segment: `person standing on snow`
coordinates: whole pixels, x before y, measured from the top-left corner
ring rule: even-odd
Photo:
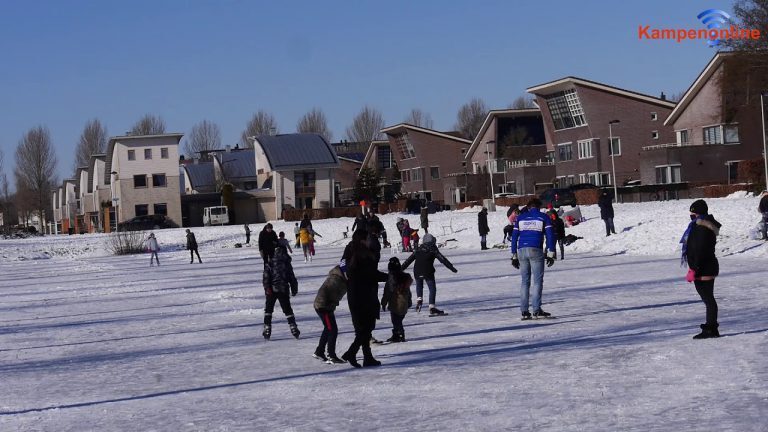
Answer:
[[[426,281],[429,291],[429,308],[430,316],[436,316],[445,315],[445,312],[436,307],[436,288],[434,263],[435,259],[439,260],[442,264],[454,273],[458,271],[449,260],[444,257],[438,250],[435,237],[431,234],[424,235],[423,244],[417,248],[402,264],[403,272],[412,263],[414,263],[414,277],[416,280],[416,291],[417,297],[416,310],[420,312],[423,302],[423,286]]]
[[[428,218],[429,212],[425,202],[424,206],[420,209],[420,223],[423,230],[424,228],[424,233],[428,235],[428,229],[429,223]]]
[[[194,263],[194,257],[196,253],[199,263],[202,263],[198,250],[198,245],[194,233],[191,232],[190,229],[186,229],[186,247],[190,252],[190,258],[191,256],[190,264]]]
[[[758,210],[762,216],[762,225],[761,229],[762,239],[768,241],[768,191],[763,191],[761,201],[760,199]]]
[[[512,265],[521,271],[521,287],[520,292],[522,320],[527,320],[532,318],[529,308],[529,299],[531,282],[533,278],[533,292],[531,303],[534,318],[545,318],[552,315],[541,309],[544,267],[545,260],[548,267],[554,265],[555,238],[550,218],[540,211],[541,201],[537,198],[533,198],[527,205],[528,209],[525,213],[521,213],[515,223],[511,238]],[[546,255],[542,248],[546,238]]]
[[[716,240],[721,224],[715,220],[713,216],[708,214],[708,207],[705,201],[700,199],[693,202],[689,209],[691,221],[680,242],[682,246],[682,254],[681,263],[687,263],[689,268],[686,280],[694,283],[696,290],[706,307],[706,322],[700,326],[702,331],[692,338],[696,339],[715,338],[720,336],[718,329],[718,308],[714,294],[714,282],[719,273],[719,264],[715,254]]]
[[[245,225],[244,223],[244,228],[246,237],[246,241],[245,244],[249,244],[250,240],[251,231],[247,223]]]
[[[490,231],[487,220],[487,208],[483,207],[481,211],[478,214],[478,228],[481,241],[481,250],[487,250],[488,248],[486,243],[486,239],[487,235]]]
[[[150,234],[147,240],[147,245],[148,249],[151,253],[150,260],[150,267],[154,266],[153,265],[153,257],[156,261],[158,266],[160,265],[158,255],[159,249],[159,245],[155,237],[154,233],[150,233]]]
[[[278,243],[278,235],[273,231],[273,227],[271,223],[267,223],[260,233],[259,232],[258,243],[259,251],[265,265],[271,260],[275,253],[275,249]]]
[[[600,209],[601,219],[603,219],[605,224],[606,230],[606,237],[616,233],[613,221],[614,215],[614,210],[612,205],[612,201],[607,191],[603,191],[601,195],[598,200],[598,205]]]
[[[275,303],[279,301],[281,308],[287,319],[291,333],[297,340],[300,335],[290,301],[290,296],[295,296],[298,292],[298,283],[291,264],[291,258],[287,253],[286,249],[282,247],[277,247],[271,260],[265,265],[263,275],[263,286],[265,291],[266,299],[264,311],[264,318],[263,337],[268,341],[271,337],[271,332],[272,316]]]
[[[555,232],[556,245],[559,246],[560,252],[560,260],[564,259],[564,249],[565,229],[565,225],[563,220],[559,217],[558,212],[553,209],[548,212],[548,216],[549,216]],[[555,254],[554,258],[557,259],[557,252],[555,249]]]

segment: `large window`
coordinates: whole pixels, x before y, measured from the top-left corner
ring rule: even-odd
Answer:
[[[144,149],[144,159],[147,160],[151,160],[152,158],[152,149],[150,148],[148,149]]]
[[[415,152],[412,145],[410,141],[407,133],[403,133],[395,136],[395,143],[401,159],[409,159],[415,157]]]
[[[721,126],[714,126],[712,127],[708,127],[703,129],[703,134],[704,144],[721,144],[723,143],[721,130]]]
[[[134,175],[133,178],[134,188],[146,188],[147,186],[147,176],[145,175]]]
[[[736,125],[723,125],[725,141],[726,144],[734,144],[739,143],[739,139],[738,126]]]
[[[436,180],[440,178],[439,169],[439,167],[430,167],[430,171],[431,179]]]
[[[135,159],[135,150],[128,150],[127,152],[127,156],[129,161],[134,161]]]
[[[681,182],[681,169],[680,165],[667,165],[663,166],[659,166],[655,167],[656,175],[656,184],[662,184],[677,183]]]
[[[146,204],[139,204],[135,205],[135,216],[144,216],[148,215],[148,207],[150,207]]]
[[[587,159],[593,157],[592,148],[592,140],[591,139],[587,140],[582,140],[577,142],[578,146],[578,159]]]
[[[611,142],[609,146],[609,156],[613,155],[614,156],[620,156],[621,154],[621,145],[620,138],[618,137],[611,137]]]
[[[422,168],[414,168],[412,171],[411,177],[412,181],[421,181],[423,178],[423,172]]]
[[[586,125],[586,121],[583,109],[581,105],[577,94],[575,90],[571,89],[551,95],[546,98],[548,107],[556,130],[569,128]]]
[[[611,185],[611,180],[610,173],[604,172],[598,172],[596,173],[589,173],[587,177],[588,178],[588,182],[598,186],[604,186]]]
[[[571,143],[567,143],[563,144],[559,144],[557,147],[558,149],[558,156],[560,161],[568,161],[572,160],[572,148]]]
[[[161,151],[161,159],[168,159],[169,157],[169,152],[167,147],[164,147],[160,149]]]
[[[689,142],[689,130],[678,130],[680,131],[676,131],[677,139],[677,143],[680,144],[688,144]]]
[[[154,174],[153,173],[152,178],[153,187],[167,187],[166,176],[165,174]]]
[[[164,203],[153,204],[154,210],[154,214],[157,215],[162,215],[167,216],[167,205],[168,204]]]
[[[295,187],[295,191],[296,195],[314,195],[315,191],[315,171],[297,171],[294,175]]]
[[[411,181],[411,171],[409,170],[404,170],[402,171],[401,172],[401,180],[403,183]]]
[[[382,145],[377,148],[377,164],[379,169],[387,169],[392,168],[393,164],[392,159],[392,155],[390,146],[386,145]]]

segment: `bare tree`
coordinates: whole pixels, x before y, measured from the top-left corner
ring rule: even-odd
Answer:
[[[314,133],[319,134],[325,138],[329,143],[332,139],[333,135],[328,126],[326,117],[322,110],[318,108],[313,108],[313,109],[300,118],[297,124],[296,130],[300,133]]]
[[[457,115],[457,122],[454,127],[467,139],[473,140],[478,133],[487,114],[487,109],[483,100],[479,98],[474,98],[461,107]]]
[[[681,100],[685,93],[685,91],[680,91],[675,93],[674,93],[667,97],[666,99],[671,102],[678,102]]]
[[[412,109],[404,121],[407,123],[412,125],[429,129],[433,129],[433,121],[430,114],[425,112],[420,109],[414,108],[416,109]]]
[[[88,165],[91,155],[103,153],[105,149],[108,137],[107,131],[98,119],[92,119],[86,123],[79,139],[75,152],[75,159],[73,168],[73,172],[76,172],[77,168]]]
[[[384,121],[382,115],[377,109],[366,106],[354,117],[352,124],[346,128],[346,135],[347,139],[353,142],[369,142],[381,138],[381,130],[384,126]]]
[[[133,125],[129,133],[131,135],[151,135],[164,134],[166,129],[164,120],[159,116],[155,116],[150,114],[146,114]]]
[[[528,109],[535,108],[534,99],[531,97],[525,95],[521,95],[514,100],[509,106],[510,109]]]
[[[247,124],[245,129],[241,134],[241,143],[243,147],[252,148],[254,144],[247,138],[262,135],[275,135],[279,133],[277,121],[272,114],[262,110],[258,110]]]
[[[204,120],[194,125],[189,135],[185,138],[184,147],[185,154],[190,158],[194,158],[196,153],[218,149],[221,147],[221,134],[219,126],[215,123],[207,120]]]
[[[55,173],[57,160],[51,140],[50,133],[46,127],[39,126],[29,130],[19,142],[15,152],[16,166],[14,172],[16,180],[17,192],[26,191],[29,195],[31,209],[36,211],[42,224],[46,210],[49,209],[51,193],[55,181]]]
[[[733,14],[737,20],[740,27],[747,29],[755,29],[759,30],[761,37],[757,39],[728,39],[720,41],[727,47],[736,50],[754,52],[768,50],[768,40],[765,36],[768,32],[768,0],[737,0],[733,7]]]

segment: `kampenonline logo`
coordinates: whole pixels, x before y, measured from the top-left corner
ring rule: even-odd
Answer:
[[[719,46],[721,40],[734,39],[750,39],[755,40],[760,39],[761,34],[759,29],[752,29],[742,28],[732,25],[725,27],[728,22],[731,18],[729,14],[721,10],[713,9],[707,9],[696,16],[707,27],[698,29],[690,28],[653,28],[648,25],[638,27],[638,35],[639,39],[658,40],[673,40],[679,43],[685,40],[706,40],[708,45],[711,47]]]

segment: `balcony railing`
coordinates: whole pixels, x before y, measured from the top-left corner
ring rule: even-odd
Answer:
[[[655,150],[660,149],[676,147],[685,147],[692,146],[696,145],[690,142],[683,142],[681,143],[674,143],[660,144],[642,147],[643,152],[644,151]]]

